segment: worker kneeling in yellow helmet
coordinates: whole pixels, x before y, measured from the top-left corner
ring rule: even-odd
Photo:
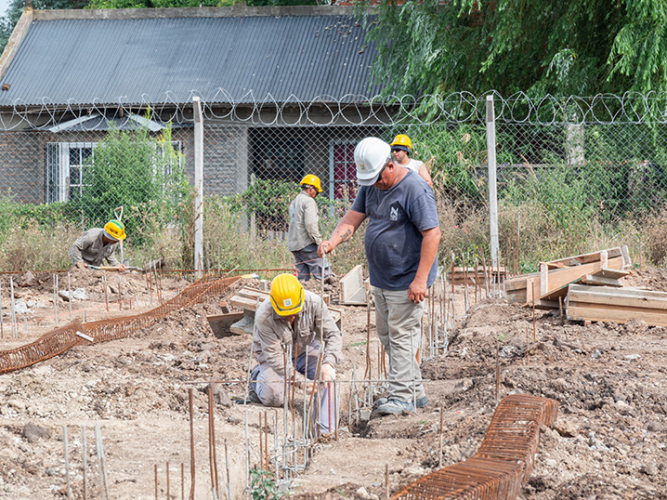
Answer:
[[[284,402],[285,377],[289,388],[292,382],[309,393],[316,391],[311,411],[315,427],[310,434],[317,435],[334,431],[338,425],[339,405],[332,385],[327,383],[335,380],[335,368],[342,359],[342,335],[331,316],[330,312],[319,296],[304,289],[294,275],[281,274],[272,281],[269,299],[260,304],[256,312],[253,339],[253,352],[259,364],[251,371],[252,389],[262,404],[274,407],[282,406]],[[316,331],[322,325],[323,347],[316,337]]]
[[[317,249],[322,240],[319,228],[318,210],[315,199],[322,191],[320,179],[316,175],[309,174],[304,177],[300,183],[302,191],[292,202],[289,207],[288,249],[294,254],[297,276],[300,281],[309,281],[312,275],[315,279],[322,279],[323,273],[325,279],[332,275],[329,267],[323,268],[323,259],[317,255]]]
[[[75,241],[70,249],[69,253],[73,266],[83,269],[89,266],[99,266],[103,265],[105,258],[109,265],[118,267],[119,271],[125,271],[124,265],[117,260],[115,253],[118,243],[126,238],[125,227],[123,223],[115,219],[110,221],[102,228],[92,228],[87,231]]]

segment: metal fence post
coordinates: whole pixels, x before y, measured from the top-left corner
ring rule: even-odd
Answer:
[[[490,228],[490,257],[493,266],[498,266],[499,262],[498,251],[499,247],[498,236],[498,213],[497,196],[496,173],[496,136],[495,123],[494,100],[493,95],[486,96],[486,119],[488,168],[488,196]]]
[[[203,272],[203,120],[200,97],[193,97],[194,118],[195,122],[194,133],[194,164],[195,202],[194,212],[195,222],[194,249],[194,261],[196,273],[198,279],[202,277]]]

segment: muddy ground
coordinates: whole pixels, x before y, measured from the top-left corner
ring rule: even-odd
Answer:
[[[501,354],[502,394],[525,393],[557,399],[561,405],[554,429],[543,428],[535,467],[519,498],[526,500],[575,499],[667,499],[667,328],[648,328],[641,320],[624,325],[597,323],[587,326],[566,321],[563,325],[557,313],[538,311],[534,342],[532,311],[497,300],[485,300],[473,305],[457,331],[450,334],[448,353],[422,362],[430,404],[414,414],[371,418],[352,425],[347,420],[347,388],[342,390],[343,419],[337,441],[326,438],[314,446],[313,456],[305,472],[294,479],[290,496],[304,499],[385,498],[385,469],[388,473],[391,492],[438,467],[440,408],[444,417],[443,466],[470,458],[481,442],[495,407],[496,348]],[[221,312],[220,305],[233,291],[215,300],[180,311],[125,339],[91,346],[80,345],[60,356],[25,369],[0,376],[0,499],[66,499],[66,485],[63,425],[68,427],[70,484],[73,498],[83,498],[82,426],[86,425],[87,498],[99,498],[99,473],[93,427],[99,424],[105,448],[109,498],[155,499],[155,466],[158,474],[158,498],[167,498],[167,462],[170,498],[181,498],[181,467],[183,463],[185,498],[191,489],[188,389],[194,388],[195,499],[211,499],[208,437],[207,382],[245,379],[251,339],[242,336],[214,338],[205,316]],[[247,412],[252,467],[259,460],[259,416],[264,406],[233,404],[229,398],[244,394],[243,384],[221,384],[215,396],[216,440],[221,490],[226,491],[224,447],[227,443],[233,498],[245,498],[245,426]],[[134,299],[119,310],[117,276],[108,275],[110,311],[106,310],[101,274],[78,271],[70,276],[72,289],[84,288],[88,298],[73,303],[73,315],[80,316],[85,307],[87,320],[133,313],[158,305],[156,293],[149,298],[145,276],[124,274],[120,287],[123,300]],[[53,275],[37,274],[31,278],[15,276],[17,294],[32,306],[19,317],[18,339],[11,339],[7,276],[1,276],[4,338],[0,344],[4,350],[30,341],[54,327]],[[351,379],[353,366],[361,377],[366,363],[367,316],[365,307],[340,306],[344,313],[343,326],[345,361],[338,371],[339,378]],[[647,268],[626,279],[629,285],[667,291],[667,274]],[[163,278],[163,298],[168,299],[188,284],[183,278]],[[372,320],[370,347],[373,371],[377,373],[377,341]],[[58,298],[59,325],[69,320],[69,304]],[[272,450],[274,414],[279,422],[283,412],[269,410],[269,441]],[[457,314],[462,314],[462,292],[457,290]],[[59,275],[59,288],[67,290],[67,275]],[[336,283],[325,290],[336,298]],[[255,279],[241,284],[259,285]]]

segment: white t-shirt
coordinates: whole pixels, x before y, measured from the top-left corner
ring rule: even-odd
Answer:
[[[410,162],[404,167],[413,171],[418,174],[420,169],[421,165],[423,165],[423,162],[414,159],[410,159]]]

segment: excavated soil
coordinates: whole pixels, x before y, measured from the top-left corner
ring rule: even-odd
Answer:
[[[524,393],[557,399],[561,405],[555,427],[541,430],[539,451],[533,472],[518,498],[526,500],[667,499],[667,329],[636,321],[623,325],[607,323],[581,324],[561,321],[557,313],[538,311],[534,331],[532,310],[496,300],[486,300],[472,306],[456,332],[450,333],[448,353],[422,362],[429,405],[411,415],[378,417],[349,426],[347,411],[347,388],[342,389],[343,422],[337,439],[321,439],[305,472],[294,480],[290,496],[300,499],[386,498],[385,470],[391,492],[440,466],[440,410],[444,416],[442,466],[470,458],[482,440],[496,404],[496,352],[501,366],[501,395]],[[158,498],[167,498],[167,466],[169,462],[169,498],[181,498],[181,463],[184,471],[186,498],[190,490],[190,434],[188,388],[194,389],[195,499],[211,499],[208,436],[207,386],[210,380],[221,382],[245,379],[251,339],[242,335],[217,339],[212,333],[205,316],[221,312],[220,303],[233,294],[232,289],[223,296],[173,314],[126,339],[90,346],[81,345],[58,357],[0,377],[0,499],[66,499],[66,483],[63,426],[67,426],[71,498],[83,498],[82,426],[86,425],[87,498],[99,498],[99,475],[93,428],[98,423],[104,443],[110,498],[156,498],[155,469],[157,464]],[[226,492],[224,447],[227,443],[233,498],[245,498],[245,433],[247,416],[252,465],[258,462],[260,405],[235,405],[229,398],[244,394],[244,384],[220,384],[215,387],[217,455],[222,488]],[[146,311],[159,302],[156,294],[149,295],[145,276],[124,274],[118,295],[117,275],[108,275],[110,308],[107,313],[101,273],[75,272],[70,277],[72,290],[83,287],[88,298],[73,302],[73,315],[80,316],[85,308],[88,320]],[[29,306],[19,317],[18,339],[10,339],[8,277],[2,275],[3,350],[31,341],[54,327],[53,276],[49,273],[15,277],[16,292]],[[337,374],[342,380],[363,374],[366,362],[367,308],[337,306],[343,310],[344,361]],[[667,272],[649,269],[635,272],[628,284],[667,291]],[[163,299],[170,298],[188,283],[182,279],[162,279]],[[372,320],[370,348],[373,374],[377,371],[377,341]],[[69,303],[58,298],[59,326],[69,319]],[[281,419],[282,411],[268,410],[269,423]],[[334,298],[338,295],[336,282],[324,290]],[[67,290],[67,275],[59,275],[59,289]],[[462,314],[463,300],[459,289],[456,306]],[[259,286],[257,280],[244,280],[240,285]],[[123,309],[114,301],[123,296]],[[319,292],[316,282],[308,287]]]

